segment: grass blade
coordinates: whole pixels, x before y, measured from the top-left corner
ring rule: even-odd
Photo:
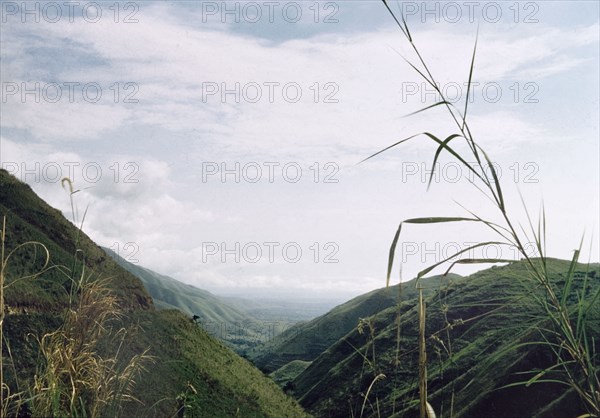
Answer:
[[[418,224],[446,223],[449,222],[472,221],[479,221],[473,218],[457,217],[425,217],[423,218],[414,218],[403,221],[403,223]]]
[[[440,105],[448,105],[452,104],[446,101],[441,101],[434,104],[428,106],[419,110],[408,114],[403,117],[407,117],[415,115],[430,109],[436,107]]]
[[[426,217],[424,218],[414,218],[405,220],[400,223],[394,237],[390,248],[388,260],[388,266],[386,280],[386,288],[389,284],[394,259],[396,246],[404,223],[415,224],[421,224],[444,223],[450,222],[471,221],[478,221],[477,219],[460,217]]]
[[[386,0],[382,0],[385,6],[389,12],[390,13],[400,29],[406,37],[410,40],[410,37],[403,26],[397,18],[389,6]],[[404,22],[404,17],[402,16],[403,22],[406,24],[405,20]]]
[[[573,257],[570,264],[566,279],[565,287],[561,299],[561,305],[566,307],[566,302],[574,277],[574,273],[579,256],[581,250],[575,250]]]
[[[465,161],[463,157],[442,141],[434,135],[425,131],[423,134],[427,136],[436,142],[445,149],[451,154],[467,168],[471,171],[480,179],[485,183],[488,184],[490,183],[484,179],[470,164]]]
[[[357,165],[361,164],[366,161],[390,149],[407,141],[420,135],[422,134],[416,134],[409,137],[399,141],[379,151],[364,159],[360,161]]]
[[[490,168],[494,182],[496,191],[495,194],[492,188],[492,193],[494,194],[494,198],[497,200],[499,207],[502,212],[505,212],[505,205],[504,201],[501,187],[498,176],[496,170],[493,165],[493,164],[487,154],[481,147],[477,146],[477,148],[482,152],[487,163]],[[486,184],[490,185],[489,179]],[[485,174],[485,169],[484,172]]]
[[[444,263],[449,261],[457,256],[473,249],[488,245],[509,245],[506,243],[494,241],[489,242],[484,242],[475,244],[455,253],[452,255],[439,262],[434,264],[423,270],[418,273],[417,279],[419,279],[437,267]]]
[[[386,287],[389,287],[390,278],[392,269],[396,246],[399,238],[403,223],[401,222],[398,227],[391,245],[390,248],[388,260],[388,267],[386,281]]]
[[[466,124],[466,120],[469,100],[470,91],[474,67],[474,64],[476,53],[478,37],[478,34],[477,34],[474,46],[471,63],[470,66],[468,82],[466,94],[465,106],[463,114],[462,129],[463,131],[464,129]]]
[[[452,268],[457,264],[485,264],[508,263],[512,263],[516,260],[507,259],[503,259],[497,258],[498,259],[486,258],[475,258],[471,259],[464,259],[458,260],[453,262],[444,274],[445,275],[449,274]]]
[[[435,171],[435,167],[438,159],[441,152],[447,145],[451,140],[458,137],[462,137],[463,136],[458,134],[455,134],[448,136],[438,148],[436,151],[434,158],[430,175],[427,187],[427,191],[430,188],[433,177]]]

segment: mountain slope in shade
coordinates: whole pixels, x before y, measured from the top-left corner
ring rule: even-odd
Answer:
[[[139,279],[121,267],[84,234],[80,233],[60,212],[50,207],[25,184],[19,181],[4,170],[0,170],[0,219],[6,215],[6,254],[24,242],[37,240],[47,246],[51,256],[51,266],[57,266],[35,280],[15,280],[36,272],[43,263],[40,247],[23,247],[12,256],[6,272],[5,302],[3,368],[5,381],[15,394],[18,380],[20,390],[26,390],[39,370],[41,361],[36,340],[58,328],[62,322],[64,309],[68,307],[70,279],[62,273],[71,266],[77,249],[78,260],[85,260],[85,271],[94,278],[111,278],[110,285],[118,299],[124,315],[115,328],[124,327],[131,336],[120,349],[125,359],[148,348],[155,361],[140,378],[133,394],[141,403],[129,402],[124,405],[123,416],[138,417],[172,417],[184,412],[181,408],[185,403],[187,416],[229,417],[233,416],[264,417],[302,417],[307,416],[294,400],[287,396],[269,379],[249,363],[190,321],[189,317],[178,311],[170,310],[156,311],[150,296]],[[10,357],[5,356],[10,345]]]
[[[356,328],[360,318],[366,318],[385,309],[396,305],[398,300],[409,300],[417,296],[415,279],[402,284],[379,289],[364,294],[334,308],[327,313],[307,322],[301,323],[291,327],[280,335],[258,346],[250,353],[249,357],[261,370],[270,373],[295,360],[310,361],[314,360],[330,346]],[[424,279],[421,283],[431,283],[428,289],[433,288],[433,283],[440,282],[440,276]],[[449,274],[449,278],[457,278],[461,276]]]
[[[548,327],[541,307],[531,298],[535,294],[544,296],[538,287],[527,278],[527,269],[524,262],[517,262],[510,265],[488,269],[464,278],[453,278],[434,289],[426,299],[427,313],[428,400],[439,416],[470,417],[556,417],[579,416],[587,411],[573,391],[560,384],[544,383],[500,389],[512,383],[527,380],[537,373],[523,374],[532,370],[542,370],[553,365],[552,352],[538,345],[529,345],[513,350],[508,349],[512,343],[541,341],[536,327]],[[336,417],[359,416],[362,408],[366,404],[364,416],[418,416],[418,324],[417,301],[415,295],[401,304],[399,319],[397,306],[386,308],[371,316],[361,331],[356,327],[330,346],[291,382],[296,396],[307,410],[318,417]],[[576,279],[572,291],[581,291],[585,285],[589,296],[600,288],[600,265],[581,265],[576,266]],[[595,338],[595,352],[600,354],[600,303],[595,301],[588,314],[588,335]],[[551,259],[548,266],[554,284],[560,296],[570,262]],[[386,376],[373,384],[367,402],[364,397],[375,378],[381,374]],[[571,292],[569,298],[575,303],[575,293]],[[600,363],[600,357],[596,354],[596,364]]]

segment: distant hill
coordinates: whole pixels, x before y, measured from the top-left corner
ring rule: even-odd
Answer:
[[[73,265],[74,255],[85,265],[85,273],[97,278],[110,278],[110,286],[125,314],[114,327],[123,327],[132,337],[120,348],[124,356],[138,354],[148,348],[155,361],[139,378],[133,394],[140,402],[129,402],[124,405],[123,416],[140,417],[172,417],[185,412],[186,416],[229,417],[233,416],[256,417],[302,417],[306,415],[293,399],[287,396],[269,379],[254,367],[192,322],[189,316],[174,310],[157,311],[149,294],[140,280],[115,262],[85,234],[81,233],[57,210],[50,207],[32,191],[30,187],[10,175],[4,170],[0,170],[0,219],[5,215],[7,219],[6,238],[6,254],[19,245],[28,241],[38,241],[47,246],[51,256],[51,266],[55,267],[34,280],[15,280],[34,272],[41,266],[41,247],[23,247],[12,256],[5,273],[7,287],[4,294],[6,306],[3,330],[6,344],[3,359],[4,378],[13,393],[30,388],[41,367],[39,349],[36,341],[62,324],[65,309],[69,306],[69,294],[72,284],[64,272]],[[235,310],[223,311],[221,315],[233,317]],[[177,284],[169,283],[172,290]],[[9,345],[10,357],[6,354]]]
[[[187,284],[165,275],[160,274],[136,264],[128,262],[110,249],[102,247],[104,251],[122,267],[140,279],[152,297],[156,307],[162,309],[178,309],[191,316],[198,315],[202,321],[220,323],[226,322],[231,323],[243,323],[249,319],[254,320],[244,313],[230,306],[222,299],[203,289]]]
[[[402,289],[397,285],[375,290],[359,296],[310,321],[297,324],[271,340],[259,345],[249,353],[249,358],[263,371],[271,373],[294,360],[312,361],[341,338],[356,328],[360,318],[366,318],[397,304],[398,300],[413,300],[417,294],[414,280],[402,283]],[[422,283],[427,287],[426,292],[433,291],[434,284],[440,282],[440,277],[423,279]],[[461,276],[450,274],[448,279],[457,278]]]
[[[517,262],[501,267],[494,267],[463,278],[457,277],[442,282],[429,280],[429,295],[426,299],[427,319],[428,392],[429,401],[439,416],[470,417],[554,417],[583,416],[585,409],[573,391],[562,385],[550,382],[500,389],[512,383],[529,379],[533,375],[522,373],[546,369],[554,364],[552,352],[538,345],[525,345],[511,351],[510,345],[540,340],[539,327],[549,327],[540,305],[534,301],[534,296],[544,297],[539,288],[527,278],[527,268],[524,262]],[[270,347],[275,351],[260,355],[257,364],[262,368],[275,367],[295,357],[313,361],[297,376],[286,372],[290,366],[285,366],[274,374],[292,376],[285,386],[292,389],[304,407],[317,417],[338,417],[359,416],[364,404],[364,417],[418,416],[418,322],[416,293],[407,291],[399,310],[390,295],[377,291],[364,295],[297,329],[295,334],[284,336]],[[589,296],[600,288],[600,265],[588,265],[576,265],[576,279],[569,298],[574,301],[576,291],[582,291],[585,284]],[[588,312],[588,336],[595,336],[595,363],[600,364],[600,303],[596,300]],[[560,296],[570,262],[550,259],[547,267]],[[343,312],[343,320],[328,322],[340,325],[327,328],[327,332],[316,332],[316,325],[325,323]],[[322,344],[331,340],[323,337],[327,334],[340,337],[324,349]],[[374,380],[380,373],[386,377],[376,381],[371,388],[367,403],[365,396]],[[355,318],[368,316],[361,330]],[[319,346],[303,345],[301,341],[317,341]],[[366,301],[375,296],[372,304]],[[316,351],[322,352],[313,359]]]
[[[344,300],[343,299],[334,301],[325,299],[318,300],[310,299],[299,299],[292,296],[270,297],[266,294],[258,296],[218,296],[229,305],[242,312],[246,313],[252,317],[260,320],[271,321],[277,321],[283,324],[290,324],[313,319],[324,314]]]

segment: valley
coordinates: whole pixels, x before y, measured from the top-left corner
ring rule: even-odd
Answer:
[[[262,301],[220,296],[130,263],[94,243],[56,211],[45,204],[28,187],[4,172],[0,172],[2,216],[7,216],[6,249],[17,248],[18,244],[35,240],[49,250],[52,268],[35,279],[21,281],[18,286],[7,286],[5,294],[7,310],[4,331],[13,356],[19,358],[18,367],[5,374],[10,385],[26,386],[38,366],[35,341],[24,337],[30,333],[39,337],[60,325],[63,311],[70,304],[68,270],[75,248],[87,255],[79,269],[88,269],[90,278],[111,277],[110,285],[124,311],[119,325],[132,330],[122,354],[131,357],[147,349],[156,361],[134,387],[136,396],[148,409],[147,413],[160,415],[176,408],[178,394],[187,398],[186,408],[210,409],[217,416],[230,416],[231,410],[244,410],[244,416],[303,416],[303,412],[291,397],[315,417],[378,416],[412,416],[417,412],[418,348],[417,279],[368,292],[312,318],[327,308],[322,303]],[[536,344],[545,316],[532,296],[543,291],[527,278],[527,266],[523,260],[499,267],[493,267],[465,277],[454,274],[424,278],[419,281],[428,306],[427,339],[430,403],[441,414],[451,411],[452,416],[486,416],[497,417],[524,415],[535,417],[568,415],[574,410],[584,410],[574,393],[548,381],[523,390],[514,384],[535,371],[550,367],[552,354],[544,345]],[[597,294],[600,287],[600,264],[570,266],[568,261],[549,259],[546,266],[558,293],[569,299]],[[12,278],[35,274],[41,254],[35,248],[23,247],[4,272],[8,285]],[[595,352],[600,352],[600,306],[594,298],[586,313],[586,334],[593,337]],[[571,268],[575,280],[564,289]],[[134,413],[133,404],[125,403],[122,410]],[[157,404],[152,402],[160,393],[164,400]]]

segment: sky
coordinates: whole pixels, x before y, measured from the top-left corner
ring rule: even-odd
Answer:
[[[400,221],[416,217],[470,216],[468,211],[501,223],[498,212],[468,170],[447,153],[442,152],[429,190],[427,184],[436,148],[432,140],[421,135],[359,165],[364,158],[404,138],[427,131],[443,139],[459,130],[445,106],[438,106],[412,116],[406,115],[442,100],[408,62],[423,72],[419,59],[381,1],[278,1],[2,2],[0,53],[2,96],[0,114],[0,164],[69,218],[81,220],[87,207],[83,230],[99,244],[113,249],[129,261],[221,295],[342,300],[385,285],[390,244]],[[531,255],[535,255],[527,215],[536,225],[543,206],[546,218],[548,256],[569,259],[584,236],[582,261],[599,261],[599,3],[566,1],[512,2],[389,2],[398,17],[404,12],[412,39],[447,100],[464,112],[473,47],[477,44],[466,120],[476,141],[488,153],[502,184],[507,210]],[[477,242],[498,240],[490,230],[472,223],[405,226],[397,246],[392,282],[411,279],[421,270]],[[520,259],[515,249],[490,244],[457,257]],[[60,185],[65,176],[74,182],[77,213],[72,215],[68,193]],[[483,266],[456,266],[456,273],[466,274]],[[464,139],[452,140],[459,152],[469,152]]]

